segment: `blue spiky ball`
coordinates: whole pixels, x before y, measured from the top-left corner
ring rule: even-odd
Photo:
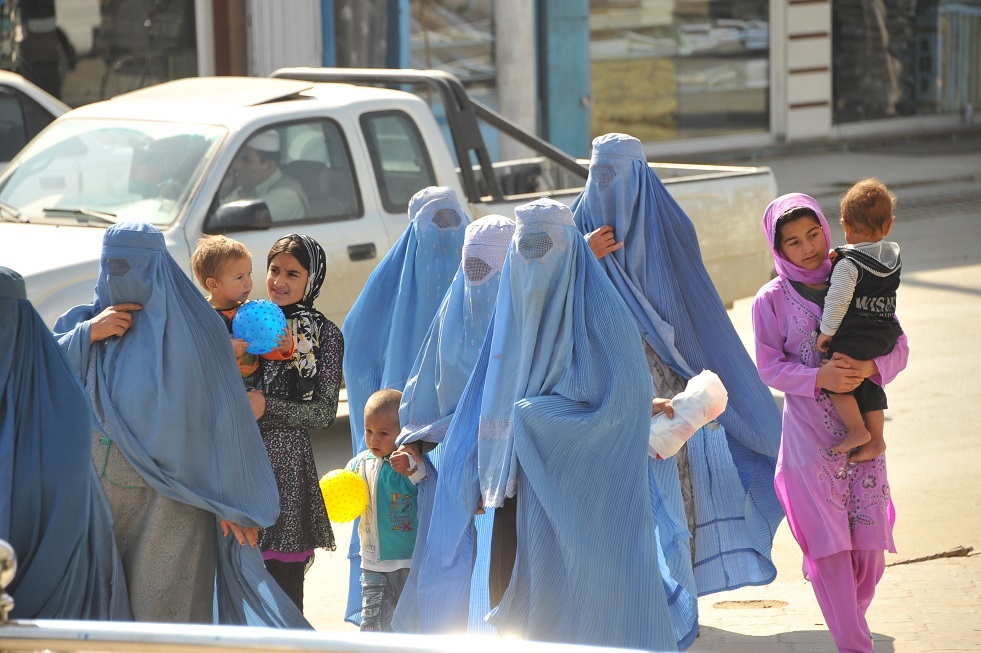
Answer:
[[[277,339],[283,332],[287,324],[285,316],[281,308],[269,300],[254,300],[245,303],[238,309],[232,321],[232,331],[235,338],[244,340],[250,345],[246,348],[247,353],[263,355],[268,353],[277,347]]]

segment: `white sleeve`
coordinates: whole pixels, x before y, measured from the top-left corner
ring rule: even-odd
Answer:
[[[833,336],[837,331],[852,301],[859,274],[858,267],[850,260],[846,259],[835,264],[830,278],[828,291],[825,300],[820,329],[823,334]]]
[[[408,478],[414,485],[418,485],[427,475],[426,464],[419,464],[410,453],[410,459],[415,466],[415,467],[409,469],[413,472]]]

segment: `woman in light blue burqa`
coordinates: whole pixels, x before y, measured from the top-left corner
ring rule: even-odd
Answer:
[[[369,277],[363,290],[345,319],[342,329],[345,344],[344,375],[349,409],[353,455],[365,448],[363,416],[365,404],[372,393],[383,388],[403,390],[420,347],[459,265],[465,229],[470,220],[451,187],[428,187],[416,193],[408,204],[409,226]],[[356,521],[348,554],[351,561],[348,603],[344,619],[357,625],[361,622],[360,545]]]
[[[285,627],[310,627],[296,608],[266,572],[258,548],[238,543],[257,539],[257,529],[274,523],[279,507],[276,482],[243,387],[225,325],[167,251],[163,234],[150,224],[121,223],[106,229],[94,302],[69,310],[54,325],[62,348],[88,394],[96,416],[91,425],[91,456],[112,510],[116,542],[122,558],[134,618],[139,621],[196,622]],[[236,533],[222,535],[223,527]]]
[[[446,439],[452,437],[457,424],[477,424],[476,476],[484,506],[498,508],[509,498],[516,498],[515,555],[507,586],[487,620],[502,634],[514,633],[525,639],[669,651],[678,648],[660,570],[651,508],[647,452],[652,386],[634,320],[576,228],[569,208],[546,198],[515,208],[517,227],[505,264],[493,322]]]
[[[700,429],[673,459],[655,462],[658,481],[678,519],[693,531],[693,553],[688,552],[687,532],[673,542],[662,537],[669,566],[680,576],[692,565],[698,595],[771,582],[777,573],[770,557],[773,537],[783,513],[774,493],[773,478],[781,431],[780,415],[769,389],[762,382],[705,269],[693,224],[647,163],[640,141],[626,134],[608,134],[595,139],[587,184],[572,206],[577,226],[585,235],[609,224],[623,247],[601,258],[601,265],[629,307],[642,336],[657,396],[671,397],[684,388],[685,382],[704,368],[717,372],[728,391],[728,406],[716,424]],[[681,508],[683,492],[688,515]]]
[[[86,394],[60,348],[26,296],[24,280],[17,272],[0,266],[0,412],[0,538],[13,546],[19,562],[13,581],[6,589],[15,600],[12,618],[126,620],[132,619],[121,562],[115,542],[109,508],[90,459],[91,408]]]
[[[486,564],[473,575],[477,582],[470,605],[458,586],[468,584],[478,529],[483,549],[488,549],[492,515],[483,513],[475,518],[473,506],[460,507],[459,481],[468,468],[469,447],[459,446],[460,436],[446,446],[436,446],[443,442],[461,397],[475,366],[494,312],[504,263],[515,227],[513,220],[494,215],[479,218],[466,227],[461,263],[417,356],[403,394],[399,418],[403,427],[397,443],[421,442],[424,449],[435,446],[430,458],[440,475],[432,474],[419,488],[419,526],[412,566],[392,623],[397,631],[433,633],[466,630],[468,616],[474,616],[472,627],[479,625],[488,610]],[[427,533],[431,527],[437,538],[432,549],[427,550]],[[476,488],[475,466],[471,477]]]

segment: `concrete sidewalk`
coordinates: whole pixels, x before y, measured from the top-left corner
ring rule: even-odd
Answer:
[[[976,651],[981,649],[981,556],[975,553],[968,556],[907,563],[887,567],[868,615],[876,653],[916,653],[942,651]],[[740,653],[829,653],[835,649],[810,585],[791,570],[782,569],[777,581],[767,586],[746,588],[704,597],[699,602],[701,631],[690,651],[694,653],[713,652]]]

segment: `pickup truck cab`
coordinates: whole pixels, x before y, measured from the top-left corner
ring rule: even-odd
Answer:
[[[303,232],[317,239],[326,250],[328,275],[317,308],[340,325],[372,270],[407,226],[407,202],[416,191],[433,184],[455,188],[474,219],[492,212],[511,216],[515,205],[546,194],[569,204],[581,190],[588,162],[577,161],[471,100],[455,77],[434,71],[361,71],[354,69],[287,69],[269,78],[188,78],[146,88],[68,112],[33,140],[0,176],[0,262],[24,275],[30,299],[49,325],[70,306],[91,301],[105,227],[117,221],[146,221],[162,229],[170,252],[191,276],[189,259],[201,234],[224,233],[244,243],[253,254],[254,299],[265,296],[265,256],[273,242],[290,232]],[[776,192],[770,169],[652,164],[696,225],[707,266],[726,304],[754,292],[769,277],[771,258],[758,232],[758,216]],[[302,213],[283,216],[261,199],[229,201],[241,165],[234,162],[258,135],[274,133],[276,166],[304,198]],[[491,162],[477,125],[478,117],[539,151],[540,156],[520,161]],[[380,85],[428,84],[440,92],[448,135],[420,95]]]

